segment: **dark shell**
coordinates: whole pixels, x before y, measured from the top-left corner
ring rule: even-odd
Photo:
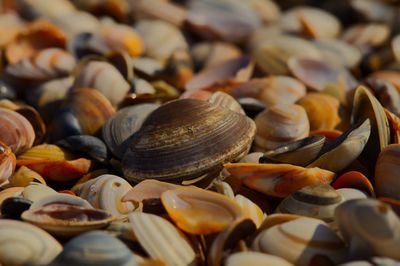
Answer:
[[[30,200],[20,197],[9,197],[2,202],[1,207],[1,215],[7,218],[16,219],[20,219],[21,214],[25,211],[29,209],[32,203]]]
[[[131,145],[125,154],[122,162],[124,174],[127,179],[138,181],[149,178],[179,182],[183,180],[192,179],[208,172],[226,162],[232,161],[248,152],[256,130],[254,122],[245,116],[203,101],[188,99],[180,99],[168,103],[155,110],[144,122],[141,129],[133,136]]]
[[[96,160],[100,162],[105,162],[107,158],[107,148],[103,141],[96,137],[88,135],[74,135],[57,142],[57,146],[58,145],[67,149],[73,152],[76,152],[83,155],[83,156],[87,156]]]

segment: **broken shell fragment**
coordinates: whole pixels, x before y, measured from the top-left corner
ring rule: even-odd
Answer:
[[[184,187],[173,190],[167,190],[161,194],[161,200],[170,217],[177,225],[181,229],[186,232],[193,234],[208,234],[221,231],[234,221],[240,218],[244,215],[240,206],[236,202],[221,194],[193,187]]]
[[[195,258],[195,253],[193,249],[180,231],[173,226],[170,222],[163,218],[155,215],[137,212],[129,214],[129,220],[135,234],[135,235],[143,248],[153,259],[159,259],[170,265],[187,265],[194,262]],[[170,246],[166,250],[160,243]]]
[[[286,164],[258,164],[231,163],[223,165],[227,169],[229,173],[235,177],[242,179],[244,184],[253,189],[261,192],[267,195],[283,198],[289,195],[297,190],[309,185],[320,184],[328,184],[333,180],[335,173],[315,167],[313,168],[307,168]]]

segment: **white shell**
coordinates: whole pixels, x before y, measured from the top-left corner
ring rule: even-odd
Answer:
[[[162,260],[168,265],[187,265],[193,262],[195,258],[195,254],[192,248],[181,233],[168,221],[158,216],[144,213],[135,212],[130,214],[129,215],[129,220],[135,234],[141,245],[152,258]]]
[[[57,191],[56,191],[49,187],[45,185],[37,183],[33,183],[23,189],[22,196],[25,198],[30,200],[34,202],[51,195],[57,195]]]
[[[62,246],[50,235],[44,231],[30,224],[13,220],[0,220],[0,265],[11,265],[15,266],[22,265],[46,265],[52,261],[62,250]]]
[[[91,204],[85,200],[79,197],[63,193],[58,193],[56,194],[52,194],[42,198],[34,202],[30,207],[30,209],[34,209],[39,208],[48,204],[55,203],[65,203],[69,204],[76,205],[86,208],[93,208]]]
[[[343,262],[346,257],[345,245],[332,229],[329,228],[327,224],[320,220],[311,218],[300,218],[273,226],[259,234],[253,243],[253,247],[255,250],[267,253],[281,257],[297,265],[309,265],[309,263],[314,256],[319,254],[327,256],[337,263]]]
[[[290,266],[294,264],[292,264],[282,258],[272,255],[256,252],[240,252],[229,256],[226,261],[225,266],[264,266],[268,265],[279,266]]]
[[[237,194],[234,199],[239,205],[241,208],[243,212],[245,217],[250,218],[255,224],[257,228],[261,225],[265,217],[263,212],[259,206],[252,201],[246,197],[239,194]]]

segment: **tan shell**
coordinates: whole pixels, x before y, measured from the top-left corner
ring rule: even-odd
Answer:
[[[312,218],[300,218],[281,224],[275,225],[260,233],[253,243],[253,249],[281,257],[296,265],[308,265],[314,256],[319,255],[326,256],[331,259],[336,263],[343,262],[346,258],[346,250],[345,245],[332,229],[329,228],[327,224],[320,220]]]
[[[172,224],[165,219],[155,215],[137,212],[129,214],[129,221],[137,238],[141,245],[151,258],[155,259],[159,259],[170,265],[184,266],[192,263],[195,259],[195,254],[192,248],[181,232],[176,229]]]
[[[306,111],[309,119],[310,125],[310,130],[330,130],[335,128],[339,124],[341,120],[339,116],[339,110],[340,102],[335,98],[329,95],[321,93],[309,93],[298,101],[297,104],[303,107]]]
[[[161,198],[162,202],[170,217],[183,231],[193,234],[206,234],[223,231],[230,223],[243,217],[243,213],[241,207],[234,201],[228,197],[215,192],[205,190],[193,187],[184,187],[173,190],[168,190],[162,193]]]
[[[286,143],[304,138],[308,136],[310,127],[306,111],[303,107],[293,104],[277,104],[257,115],[255,119],[257,130],[255,141],[256,146],[264,150],[269,150],[274,149]]]
[[[0,141],[0,188],[3,182],[8,182],[9,178],[13,175],[15,168],[16,164],[16,160],[15,156],[11,150],[12,149]]]
[[[62,250],[61,244],[50,235],[48,233],[37,227],[23,222],[12,220],[0,219],[0,263],[3,265],[11,265],[20,266],[29,264],[34,265],[48,265]]]
[[[242,115],[220,107],[215,106],[203,101],[187,99],[180,99],[163,105],[150,114],[139,131],[133,138],[132,143],[125,154],[122,162],[124,174],[127,179],[137,181],[152,178],[164,181],[178,181],[196,178],[218,167],[222,167],[223,163],[233,160],[247,153],[255,133],[255,126],[252,120]]]
[[[224,166],[232,176],[242,179],[244,184],[253,189],[261,192],[267,195],[278,197],[285,197],[303,187],[316,184],[329,184],[334,178],[335,174],[332,172],[315,167],[316,168],[306,168],[285,164],[254,164],[239,163],[235,164],[225,164]]]
[[[290,263],[284,259],[280,257],[268,254],[261,253],[259,252],[249,251],[247,252],[241,252],[235,253],[229,256],[226,261],[225,266],[248,266],[246,265],[259,266],[271,265],[278,266],[292,266],[294,265]]]
[[[398,168],[400,165],[400,144],[391,144],[382,150],[378,158],[375,169],[375,186],[377,195],[381,197],[389,197],[400,200],[400,187],[398,183],[399,181],[398,175],[394,173],[398,173]]]
[[[214,93],[208,98],[208,102],[217,106],[219,106],[223,108],[226,108],[237,113],[245,115],[244,111],[240,105],[233,97],[228,94],[221,91],[218,91]]]

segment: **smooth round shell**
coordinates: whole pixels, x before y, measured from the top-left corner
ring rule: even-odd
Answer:
[[[257,129],[257,133],[255,139],[255,145],[264,150],[269,150],[277,148],[285,143],[305,138],[309,133],[310,126],[306,112],[304,108],[298,105],[292,104],[277,104],[257,115],[255,122]]]
[[[166,104],[153,111],[143,124],[139,132],[134,135],[131,145],[125,154],[122,162],[125,177],[130,180],[142,180],[148,178],[153,178],[161,180],[176,181],[194,178],[206,173],[215,168],[244,154],[248,151],[255,132],[255,127],[253,122],[245,116],[238,114],[227,109],[215,106],[203,101],[187,99],[181,99]]]

